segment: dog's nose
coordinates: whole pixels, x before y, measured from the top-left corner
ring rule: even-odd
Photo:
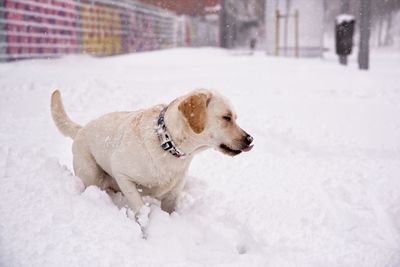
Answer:
[[[247,134],[245,138],[245,141],[247,145],[250,145],[253,141],[253,137],[248,134]]]

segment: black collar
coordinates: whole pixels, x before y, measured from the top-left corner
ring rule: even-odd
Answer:
[[[167,110],[168,106],[166,106],[166,107],[162,109],[159,115],[159,117],[157,121],[157,130],[156,130],[161,147],[164,151],[167,151],[172,155],[177,158],[185,158],[186,154],[177,147],[176,146],[173,141],[166,127],[165,122],[165,114]]]

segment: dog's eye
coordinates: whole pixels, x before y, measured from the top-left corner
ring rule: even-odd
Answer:
[[[223,116],[223,118],[224,120],[229,122],[230,120],[231,122],[231,117],[229,116]]]

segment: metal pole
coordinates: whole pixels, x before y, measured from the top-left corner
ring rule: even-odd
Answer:
[[[288,44],[288,25],[290,14],[290,0],[286,0],[286,4],[285,11],[286,14],[284,16],[284,46],[283,44],[284,52],[284,56],[287,56]]]
[[[270,53],[269,52],[269,27],[268,18],[267,20],[268,15],[267,13],[269,12],[268,3],[269,0],[263,0],[265,1],[264,4],[264,39],[265,45],[266,43],[265,50],[266,54]]]
[[[339,63],[342,65],[347,65],[348,60],[347,62],[347,56],[341,56],[343,55],[339,56]]]
[[[295,57],[298,58],[299,56],[299,12],[296,8],[295,12],[295,16],[294,14],[295,20],[295,46],[294,44],[295,50]]]
[[[278,9],[277,9],[275,13],[275,55],[278,56],[279,56],[279,49],[280,29],[280,13]]]
[[[340,5],[340,10],[341,14],[345,14],[349,13],[350,5],[349,0],[341,0]],[[339,57],[339,63],[342,65],[347,65],[347,57],[346,55],[342,55],[340,56]],[[364,0],[360,0],[361,2]]]
[[[369,43],[371,27],[371,0],[360,0],[360,37],[359,48],[358,61],[359,69],[366,70],[370,69],[369,68]]]
[[[327,0],[323,0],[323,4],[322,19],[323,17],[322,22],[323,22],[321,26],[320,46],[320,57],[323,58],[324,58],[324,35],[326,28],[325,30],[325,26],[326,12],[325,12],[327,9]]]
[[[229,46],[228,41],[228,33],[229,35],[228,26],[229,28],[228,19],[228,15],[226,9],[227,2],[226,0],[222,0],[221,6],[220,23],[220,43],[221,47],[226,48],[230,47]]]

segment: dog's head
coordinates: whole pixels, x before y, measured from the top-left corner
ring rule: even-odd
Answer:
[[[236,124],[237,115],[228,100],[216,92],[207,90],[195,90],[180,101],[178,108],[182,114],[187,125],[195,136],[202,141],[205,146],[212,147],[228,155],[233,156],[237,155],[245,151],[250,151],[252,147],[253,138]]]

